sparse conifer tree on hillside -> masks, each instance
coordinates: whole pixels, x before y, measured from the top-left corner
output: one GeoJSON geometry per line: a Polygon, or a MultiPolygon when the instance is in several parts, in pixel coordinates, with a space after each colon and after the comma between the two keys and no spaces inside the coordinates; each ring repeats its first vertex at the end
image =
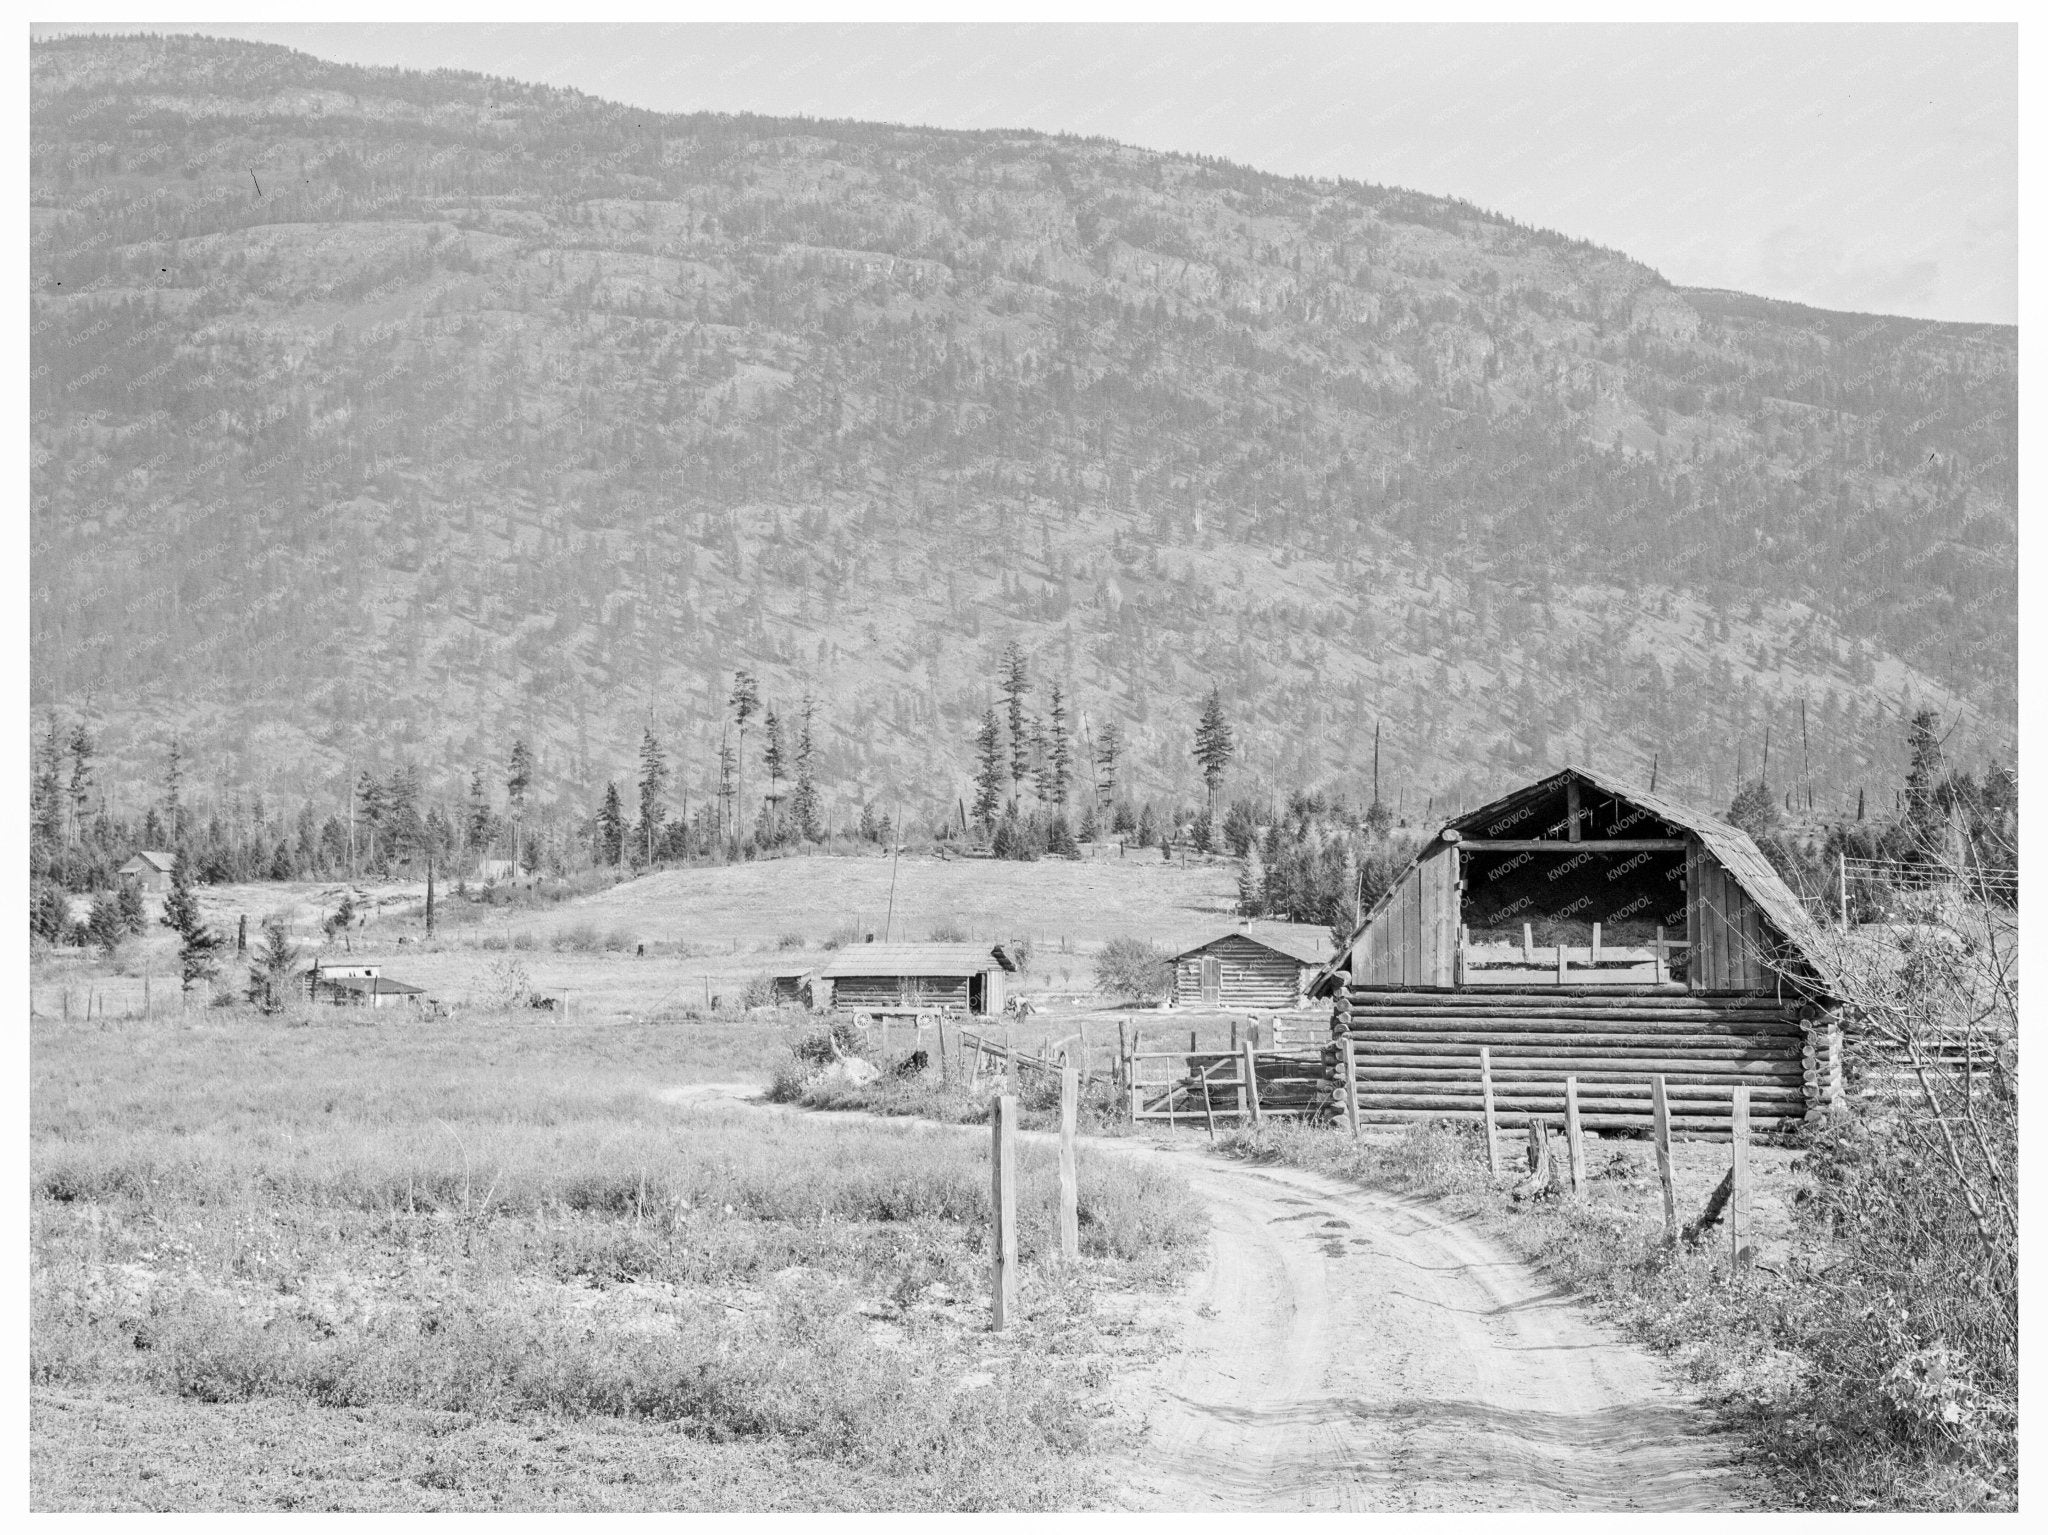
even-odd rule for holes
{"type": "Polygon", "coordinates": [[[1029,772],[1029,740],[1025,711],[1025,701],[1029,690],[1026,661],[1020,646],[1014,640],[1005,647],[1000,663],[999,688],[1005,696],[1009,739],[1009,763],[1012,804],[1021,796],[1023,782],[1029,772]]]}
{"type": "Polygon", "coordinates": [[[617,866],[622,862],[626,837],[626,828],[621,798],[615,781],[607,783],[605,794],[596,818],[598,851],[601,861],[608,866],[617,866]]]}
{"type": "Polygon", "coordinates": [[[513,743],[508,764],[506,783],[508,809],[513,821],[513,865],[515,873],[521,868],[524,813],[533,778],[534,766],[531,752],[523,738],[513,743]]]}
{"type": "Polygon", "coordinates": [[[821,841],[819,794],[815,782],[813,726],[814,701],[807,692],[801,703],[795,754],[796,782],[791,805],[792,819],[798,834],[808,841],[821,841]]]}

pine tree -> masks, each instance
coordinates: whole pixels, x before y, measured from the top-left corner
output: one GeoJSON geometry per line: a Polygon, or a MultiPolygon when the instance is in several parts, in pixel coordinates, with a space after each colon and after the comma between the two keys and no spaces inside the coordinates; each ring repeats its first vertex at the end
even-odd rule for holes
{"type": "Polygon", "coordinates": [[[59,725],[54,715],[49,720],[45,737],[37,750],[32,786],[31,808],[33,833],[36,838],[54,848],[61,839],[63,819],[61,766],[62,760],[62,742],[59,725]]]}
{"type": "Polygon", "coordinates": [[[164,828],[167,839],[175,846],[183,848],[186,833],[185,816],[182,800],[182,754],[179,739],[174,735],[169,745],[165,777],[164,813],[164,828]]]}
{"type": "Polygon", "coordinates": [[[596,817],[598,848],[601,861],[606,865],[615,867],[622,862],[626,837],[626,827],[621,798],[615,782],[608,782],[603,801],[596,817]]]}
{"type": "Polygon", "coordinates": [[[1195,729],[1193,755],[1201,767],[1211,809],[1225,772],[1235,753],[1233,736],[1224,714],[1219,687],[1212,686],[1195,729]]]}
{"type": "Polygon", "coordinates": [[[181,848],[174,859],[171,886],[160,923],[178,934],[181,985],[187,989],[196,981],[210,979],[218,972],[216,954],[223,940],[202,921],[191,876],[189,855],[181,848]]]}
{"type": "Polygon", "coordinates": [[[652,865],[665,812],[660,799],[669,777],[665,755],[649,724],[644,731],[640,755],[641,776],[638,782],[640,824],[634,837],[644,863],[652,865]]]}
{"type": "Polygon", "coordinates": [[[819,798],[814,776],[813,700],[807,692],[801,703],[795,754],[796,785],[792,798],[792,816],[797,833],[806,840],[814,842],[821,839],[819,798]]]}
{"type": "Polygon", "coordinates": [[[118,892],[118,909],[123,929],[129,936],[139,936],[145,930],[146,920],[143,900],[139,885],[134,880],[122,880],[118,892]]]}
{"type": "Polygon", "coordinates": [[[768,801],[770,808],[768,841],[771,845],[781,840],[775,823],[779,812],[781,795],[779,785],[787,764],[781,722],[771,706],[764,711],[764,740],[763,761],[770,778],[771,787],[768,801]]]}
{"type": "Polygon", "coordinates": [[[97,745],[84,723],[80,721],[72,730],[69,743],[72,760],[68,797],[71,821],[71,840],[77,841],[84,825],[91,793],[95,781],[92,765],[97,745]]]}
{"type": "Polygon", "coordinates": [[[119,897],[112,891],[103,891],[94,898],[86,927],[87,939],[110,957],[114,954],[127,931],[121,915],[119,897]]]}
{"type": "Polygon", "coordinates": [[[1909,727],[1908,744],[1910,764],[1906,781],[1903,827],[1909,838],[1910,857],[1935,854],[1943,847],[1946,824],[1942,796],[1946,774],[1943,746],[1938,731],[1938,715],[1925,707],[1914,714],[1909,727]]]}
{"type": "Polygon", "coordinates": [[[1096,765],[1098,771],[1097,788],[1103,804],[1114,805],[1118,799],[1119,773],[1124,749],[1121,729],[1115,720],[1105,723],[1097,744],[1096,765]]]}
{"type": "Polygon", "coordinates": [[[977,794],[974,806],[975,821],[993,833],[995,812],[1002,804],[1003,767],[1000,728],[993,706],[985,709],[976,739],[977,761],[978,765],[975,780],[977,794]]]}
{"type": "Polygon", "coordinates": [[[532,783],[534,768],[532,755],[524,739],[516,739],[511,749],[506,780],[508,808],[513,820],[514,833],[512,862],[515,875],[523,868],[521,847],[525,806],[532,783]]]}
{"type": "Polygon", "coordinates": [[[291,989],[294,970],[301,953],[291,941],[285,920],[274,914],[261,922],[261,940],[254,953],[246,996],[266,1013],[280,1011],[291,989]]]}
{"type": "Polygon", "coordinates": [[[1012,804],[1016,802],[1022,792],[1022,784],[1029,771],[1029,743],[1025,713],[1025,700],[1029,691],[1026,660],[1020,646],[1013,640],[1006,647],[1000,660],[999,689],[1005,695],[1009,737],[1009,761],[1012,804]]]}
{"type": "Polygon", "coordinates": [[[465,848],[472,856],[479,855],[490,845],[493,818],[482,768],[473,768],[465,816],[465,848]]]}
{"type": "Polygon", "coordinates": [[[1072,779],[1072,751],[1063,692],[1058,682],[1052,682],[1049,691],[1049,758],[1051,798],[1053,805],[1063,810],[1066,804],[1072,779]]]}
{"type": "Polygon", "coordinates": [[[1263,915],[1264,879],[1264,867],[1255,838],[1247,847],[1239,874],[1237,888],[1239,914],[1249,917],[1263,915]]]}
{"type": "MultiPolygon", "coordinates": [[[[734,805],[736,811],[744,802],[744,743],[749,722],[760,706],[759,689],[751,672],[740,670],[735,672],[734,682],[729,704],[733,710],[737,729],[738,743],[734,766],[734,805]]],[[[735,814],[735,851],[738,852],[737,816],[735,814]]]]}

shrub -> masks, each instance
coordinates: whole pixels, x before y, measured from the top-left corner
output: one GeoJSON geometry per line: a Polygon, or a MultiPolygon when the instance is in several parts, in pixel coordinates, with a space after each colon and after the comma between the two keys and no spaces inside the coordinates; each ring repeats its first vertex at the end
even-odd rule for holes
{"type": "Polygon", "coordinates": [[[807,939],[802,933],[794,932],[786,932],[778,936],[775,947],[780,951],[801,950],[807,946],[807,939]]]}
{"type": "Polygon", "coordinates": [[[958,918],[946,918],[935,924],[929,931],[928,942],[967,942],[971,938],[968,929],[958,918]]]}
{"type": "Polygon", "coordinates": [[[1098,991],[1113,998],[1146,1001],[1156,1000],[1170,989],[1172,974],[1168,956],[1148,942],[1130,937],[1118,937],[1110,940],[1097,955],[1094,962],[1095,985],[1098,991]]]}
{"type": "Polygon", "coordinates": [[[765,972],[752,977],[746,982],[741,994],[740,1003],[743,1008],[752,1008],[772,1006],[776,1000],[773,975],[765,972]]]}

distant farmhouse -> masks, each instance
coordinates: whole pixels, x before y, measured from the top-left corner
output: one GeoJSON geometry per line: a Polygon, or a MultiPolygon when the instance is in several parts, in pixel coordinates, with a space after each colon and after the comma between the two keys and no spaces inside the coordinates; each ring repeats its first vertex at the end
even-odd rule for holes
{"type": "Polygon", "coordinates": [[[345,1006],[387,1007],[402,1004],[417,1005],[417,999],[425,994],[423,989],[383,975],[381,962],[350,961],[317,962],[301,976],[310,999],[345,1006]]]}
{"type": "Polygon", "coordinates": [[[1330,958],[1331,940],[1327,929],[1307,924],[1248,921],[1175,955],[1174,1003],[1178,1006],[1203,1006],[1228,1010],[1293,1008],[1307,1002],[1310,983],[1330,958]]]}
{"type": "Polygon", "coordinates": [[[146,850],[138,853],[122,866],[118,873],[119,878],[132,883],[143,892],[163,892],[170,888],[175,858],[173,854],[161,851],[146,850]]]}
{"type": "Polygon", "coordinates": [[[982,946],[971,943],[870,943],[846,947],[818,971],[813,991],[829,989],[829,1004],[820,996],[817,1002],[842,1012],[944,1012],[984,1015],[1001,1014],[1004,1004],[1004,976],[1020,968],[1002,945],[982,946]]]}

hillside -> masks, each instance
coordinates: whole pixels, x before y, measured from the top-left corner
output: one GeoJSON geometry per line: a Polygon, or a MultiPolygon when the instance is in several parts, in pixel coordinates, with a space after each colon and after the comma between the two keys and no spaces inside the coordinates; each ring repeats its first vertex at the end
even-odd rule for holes
{"type": "Polygon", "coordinates": [[[822,780],[837,816],[871,796],[934,810],[961,795],[997,652],[1015,638],[1099,726],[1122,723],[1142,792],[1195,792],[1187,739],[1197,696],[1220,683],[1257,781],[1359,780],[1381,721],[1389,796],[1472,800],[1543,764],[1588,760],[1721,807],[1770,726],[1796,749],[1802,698],[1822,803],[1897,779],[1905,699],[1968,712],[1967,751],[2009,751],[2016,710],[2016,332],[1838,313],[1673,286],[1627,257],[1414,191],[1294,179],[1089,139],[719,116],[664,116],[500,79],[345,68],[275,47],[175,38],[59,39],[32,46],[32,705],[94,723],[115,805],[134,813],[179,733],[198,786],[334,799],[348,767],[415,762],[442,796],[530,736],[544,794],[586,811],[607,776],[627,781],[644,722],[677,747],[692,800],[706,792],[732,667],[749,666],[785,708],[808,686],[823,702],[822,780]]]}

